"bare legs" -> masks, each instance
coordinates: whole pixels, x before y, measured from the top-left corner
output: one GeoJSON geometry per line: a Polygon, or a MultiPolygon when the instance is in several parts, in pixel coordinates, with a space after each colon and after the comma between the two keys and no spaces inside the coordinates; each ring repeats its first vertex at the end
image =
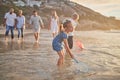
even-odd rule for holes
{"type": "Polygon", "coordinates": [[[57,35],[57,32],[54,32],[53,34],[52,32],[53,38],[57,35]]]}
{"type": "Polygon", "coordinates": [[[64,60],[64,53],[62,49],[61,51],[57,52],[59,56],[59,58],[57,64],[59,66],[61,66],[63,64],[64,60]]]}
{"type": "Polygon", "coordinates": [[[39,33],[37,32],[35,34],[34,32],[34,36],[37,43],[39,40],[39,33]]]}

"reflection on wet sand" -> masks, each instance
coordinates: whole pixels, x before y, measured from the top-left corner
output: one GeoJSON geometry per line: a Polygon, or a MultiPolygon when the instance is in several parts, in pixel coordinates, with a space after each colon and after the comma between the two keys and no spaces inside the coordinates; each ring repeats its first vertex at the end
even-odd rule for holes
{"type": "MultiPolygon", "coordinates": [[[[0,41],[1,47],[0,47],[3,52],[6,52],[14,50],[23,50],[29,48],[27,46],[31,45],[29,44],[31,43],[27,43],[23,41],[0,41]]],[[[1,51],[0,50],[0,52],[1,52],[1,51]]]]}
{"type": "Polygon", "coordinates": [[[33,47],[35,49],[36,49],[40,48],[40,44],[38,42],[34,42],[33,47]]]}

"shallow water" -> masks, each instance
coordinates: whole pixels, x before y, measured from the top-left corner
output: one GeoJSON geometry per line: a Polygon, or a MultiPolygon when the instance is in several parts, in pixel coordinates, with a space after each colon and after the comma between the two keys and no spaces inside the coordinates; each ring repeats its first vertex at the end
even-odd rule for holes
{"type": "MultiPolygon", "coordinates": [[[[25,39],[23,42],[19,41],[18,42],[16,38],[12,43],[9,39],[8,42],[5,42],[3,37],[4,36],[0,37],[0,45],[1,43],[0,50],[0,80],[119,80],[120,78],[120,35],[119,31],[104,31],[86,31],[76,32],[76,36],[74,41],[74,48],[72,51],[78,60],[82,62],[88,68],[88,72],[83,72],[79,71],[79,66],[72,60],[70,58],[67,54],[65,57],[65,62],[63,66],[59,68],[56,65],[58,57],[57,52],[53,51],[51,45],[52,37],[49,31],[45,30],[41,30],[41,32],[40,43],[34,43],[34,38],[32,32],[33,31],[26,31],[25,34],[25,39]],[[77,40],[81,41],[84,45],[86,49],[82,51],[79,48],[76,44],[76,40],[77,40]]],[[[1,31],[1,35],[3,35],[2,33],[1,31]]],[[[84,65],[79,65],[82,66],[84,65]]]]}

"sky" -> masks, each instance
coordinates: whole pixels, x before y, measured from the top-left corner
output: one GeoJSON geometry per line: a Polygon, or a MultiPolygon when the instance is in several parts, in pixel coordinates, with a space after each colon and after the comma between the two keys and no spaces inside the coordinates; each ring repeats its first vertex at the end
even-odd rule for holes
{"type": "Polygon", "coordinates": [[[71,0],[78,3],[93,10],[102,14],[109,17],[110,16],[114,16],[118,19],[120,19],[120,0],[71,0]]]}

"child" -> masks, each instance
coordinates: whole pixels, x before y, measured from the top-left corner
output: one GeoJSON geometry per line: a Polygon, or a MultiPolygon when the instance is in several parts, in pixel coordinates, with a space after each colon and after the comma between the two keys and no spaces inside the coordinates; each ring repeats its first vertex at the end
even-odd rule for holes
{"type": "Polygon", "coordinates": [[[51,28],[52,33],[53,37],[54,38],[58,33],[58,31],[59,27],[58,29],[59,23],[59,19],[57,15],[56,11],[52,11],[52,16],[51,16],[49,28],[51,28]]]}
{"type": "Polygon", "coordinates": [[[18,36],[18,41],[20,36],[20,34],[23,41],[23,29],[25,29],[25,17],[22,15],[23,11],[21,10],[19,10],[19,13],[17,19],[17,24],[18,36]]]}
{"type": "Polygon", "coordinates": [[[34,36],[37,43],[39,42],[39,38],[40,28],[41,26],[43,29],[44,25],[43,27],[43,22],[41,18],[38,14],[37,11],[33,11],[33,15],[31,16],[30,23],[31,24],[33,25],[34,32],[34,36]]]}
{"type": "Polygon", "coordinates": [[[68,45],[67,39],[67,35],[68,33],[73,31],[73,27],[72,26],[71,21],[65,20],[67,21],[63,23],[63,27],[61,32],[53,39],[52,46],[54,50],[58,53],[59,57],[57,65],[60,66],[62,63],[63,65],[64,59],[64,54],[62,44],[63,41],[65,45],[65,48],[68,52],[72,59],[73,58],[74,58],[72,54],[68,45]]]}

